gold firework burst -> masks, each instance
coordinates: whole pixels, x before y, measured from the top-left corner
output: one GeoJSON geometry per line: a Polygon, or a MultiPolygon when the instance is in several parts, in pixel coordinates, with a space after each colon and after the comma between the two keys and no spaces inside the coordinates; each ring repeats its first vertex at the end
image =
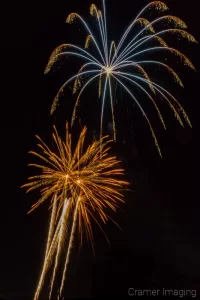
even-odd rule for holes
{"type": "Polygon", "coordinates": [[[123,201],[122,190],[128,183],[120,178],[125,171],[119,167],[119,161],[115,158],[108,155],[111,141],[105,136],[99,140],[94,140],[92,144],[85,148],[84,143],[87,130],[85,126],[82,131],[75,148],[72,147],[72,140],[67,123],[66,130],[66,139],[63,141],[54,126],[53,140],[55,145],[55,151],[51,149],[38,137],[40,143],[38,145],[41,152],[29,152],[41,160],[42,164],[31,164],[29,165],[40,170],[41,174],[29,178],[29,182],[23,186],[29,192],[35,189],[39,189],[41,193],[41,197],[32,207],[30,212],[34,210],[46,200],[50,200],[50,207],[52,211],[44,263],[34,300],[38,299],[49,267],[53,264],[53,271],[50,288],[49,299],[51,297],[54,281],[60,260],[61,253],[66,249],[66,257],[61,281],[60,292],[62,294],[69,259],[74,240],[74,235],[77,228],[82,241],[83,227],[89,239],[93,240],[91,219],[94,219],[101,228],[101,223],[106,223],[110,217],[108,216],[107,209],[115,211],[119,204],[123,201]],[[64,247],[66,241],[68,241],[67,247],[64,247]]]}

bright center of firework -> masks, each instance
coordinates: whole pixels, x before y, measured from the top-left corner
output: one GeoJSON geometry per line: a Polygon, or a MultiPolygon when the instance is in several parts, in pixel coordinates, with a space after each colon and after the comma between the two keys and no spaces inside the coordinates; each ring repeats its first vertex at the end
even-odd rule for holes
{"type": "Polygon", "coordinates": [[[81,180],[77,180],[77,183],[80,184],[81,182],[81,180]]]}
{"type": "Polygon", "coordinates": [[[66,175],[66,179],[70,178],[69,177],[69,175],[66,175]]]}
{"type": "Polygon", "coordinates": [[[106,67],[105,70],[108,76],[109,75],[112,73],[112,67],[106,67]]]}

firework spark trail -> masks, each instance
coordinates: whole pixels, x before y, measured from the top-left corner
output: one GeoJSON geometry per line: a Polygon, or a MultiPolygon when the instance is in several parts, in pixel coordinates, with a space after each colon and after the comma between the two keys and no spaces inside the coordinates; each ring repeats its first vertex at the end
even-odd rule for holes
{"type": "Polygon", "coordinates": [[[109,66],[108,53],[108,39],[107,30],[107,26],[106,13],[105,0],[103,0],[103,9],[104,19],[105,35],[105,48],[106,58],[106,62],[107,66],[109,66]]]}
{"type": "MultiPolygon", "coordinates": [[[[37,289],[35,295],[34,300],[37,300],[41,289],[44,281],[44,277],[47,270],[48,266],[49,255],[48,254],[52,252],[51,249],[51,245],[55,243],[55,238],[57,238],[57,236],[56,231],[54,237],[52,240],[53,235],[53,231],[55,226],[55,222],[57,205],[57,196],[55,195],[54,197],[52,211],[50,223],[48,238],[47,243],[46,251],[45,256],[44,263],[37,289]]],[[[58,226],[60,224],[59,222],[58,226]]]]}
{"type": "Polygon", "coordinates": [[[52,214],[50,222],[49,233],[47,243],[46,251],[45,256],[45,260],[47,256],[49,250],[50,244],[52,240],[55,224],[56,215],[57,205],[57,197],[55,194],[53,201],[52,214]]]}
{"type": "Polygon", "coordinates": [[[115,123],[114,108],[113,99],[112,88],[111,81],[110,77],[108,78],[109,82],[109,88],[111,103],[112,117],[113,127],[114,137],[114,141],[116,141],[116,128],[115,123]]]}
{"type": "Polygon", "coordinates": [[[104,87],[102,102],[102,106],[101,117],[101,126],[100,128],[101,136],[102,138],[103,123],[103,117],[105,102],[107,87],[108,81],[108,77],[106,77],[104,87]]]}
{"type": "MultiPolygon", "coordinates": [[[[92,4],[90,9],[90,13],[92,16],[96,16],[96,18],[97,18],[100,31],[102,43],[102,44],[104,48],[104,31],[102,19],[100,15],[100,12],[98,12],[97,7],[93,4],[92,4]],[[95,10],[95,14],[94,12],[95,10]]],[[[104,49],[104,55],[105,53],[105,47],[104,49]]]]}
{"type": "Polygon", "coordinates": [[[58,237],[58,234],[60,226],[61,223],[59,222],[57,226],[56,233],[55,231],[54,237],[52,241],[51,245],[49,249],[48,255],[46,255],[43,266],[42,271],[41,273],[39,282],[35,293],[34,300],[37,300],[39,297],[39,295],[43,286],[46,273],[49,267],[50,267],[50,263],[56,246],[55,245],[56,242],[58,237]]]}
{"type": "Polygon", "coordinates": [[[143,114],[143,115],[145,118],[149,126],[152,133],[153,139],[154,137],[155,144],[158,150],[161,157],[162,157],[162,156],[158,142],[156,136],[149,120],[141,105],[139,103],[135,96],[131,93],[129,89],[120,81],[122,80],[120,80],[113,75],[112,75],[120,84],[128,93],[134,100],[137,104],[143,114]]]}
{"type": "Polygon", "coordinates": [[[62,295],[63,290],[64,286],[64,284],[66,277],[67,268],[70,260],[70,256],[73,245],[77,223],[78,213],[79,199],[76,204],[75,211],[74,210],[74,215],[72,223],[72,227],[71,231],[70,238],[67,251],[67,255],[66,256],[64,268],[62,278],[60,289],[60,294],[62,295]]]}
{"type": "MultiPolygon", "coordinates": [[[[94,37],[94,36],[91,31],[87,24],[81,16],[75,13],[74,15],[81,20],[81,21],[84,25],[87,31],[88,31],[92,38],[99,53],[102,59],[102,60],[104,63],[105,65],[105,60],[100,49],[99,45],[97,43],[95,38],[94,37]]],[[[67,23],[71,23],[67,21],[69,20],[70,22],[70,14],[68,18],[66,21],[67,23]]]]}
{"type": "Polygon", "coordinates": [[[98,77],[102,76],[98,74],[96,75],[87,81],[86,83],[82,88],[76,100],[76,101],[73,112],[72,117],[71,125],[73,126],[76,116],[76,113],[77,107],[79,103],[80,98],[83,92],[86,88],[92,81],[98,77]]]}
{"type": "Polygon", "coordinates": [[[127,57],[129,55],[136,49],[138,48],[145,43],[154,38],[165,33],[169,33],[171,32],[176,33],[176,32],[182,35],[182,37],[184,37],[188,39],[188,40],[192,42],[196,42],[196,41],[193,36],[187,33],[186,31],[178,29],[167,29],[162,31],[161,31],[152,35],[151,36],[144,39],[145,38],[143,38],[139,40],[134,44],[130,47],[131,48],[126,50],[124,54],[121,54],[121,56],[119,56],[117,60],[116,59],[114,66],[121,58],[121,60],[125,60],[127,57]],[[135,44],[140,43],[137,45],[135,44]]]}
{"type": "MultiPolygon", "coordinates": [[[[68,54],[68,51],[63,51],[62,53],[62,47],[63,49],[68,48],[75,48],[75,50],[78,50],[82,52],[83,53],[79,55],[84,58],[91,59],[93,61],[98,64],[101,64],[99,60],[88,52],[88,51],[81,47],[79,47],[73,44],[64,44],[59,46],[55,49],[50,57],[49,62],[51,65],[51,62],[56,61],[56,60],[60,55],[64,54],[68,54]],[[58,50],[59,48],[59,52],[58,50]]],[[[70,50],[69,54],[71,53],[73,54],[77,52],[71,52],[70,50]]],[[[93,41],[93,36],[91,36],[91,37],[93,41]]]]}
{"type": "Polygon", "coordinates": [[[116,52],[116,45],[114,41],[113,40],[110,47],[109,60],[109,65],[111,65],[111,55],[114,48],[114,50],[115,54],[116,52]]]}
{"type": "Polygon", "coordinates": [[[151,96],[147,91],[146,89],[145,89],[139,84],[135,81],[131,79],[124,75],[122,74],[126,74],[127,76],[127,73],[123,73],[119,74],[118,72],[118,76],[119,76],[126,79],[130,81],[140,88],[146,95],[147,93],[147,95],[155,107],[157,111],[158,115],[158,117],[159,117],[162,124],[165,130],[166,130],[166,126],[164,120],[160,111],[160,110],[155,102],[151,96]]]}
{"type": "MultiPolygon", "coordinates": [[[[159,18],[158,18],[145,26],[129,43],[124,49],[121,53],[119,57],[117,58],[121,58],[123,55],[124,54],[131,50],[136,44],[144,39],[144,40],[149,39],[147,35],[147,38],[146,36],[140,39],[134,43],[133,43],[137,38],[138,37],[149,27],[162,20],[172,18],[174,18],[173,19],[177,17],[170,16],[163,16],[159,18]],[[132,47],[131,45],[132,43],[132,47]]],[[[177,23],[175,24],[180,24],[178,25],[182,28],[186,28],[187,27],[183,21],[177,18],[179,20],[175,22],[177,23]]],[[[157,33],[156,33],[152,36],[150,38],[154,37],[159,34],[161,34],[165,32],[169,32],[175,29],[166,29],[168,30],[161,31],[157,33]]]]}
{"type": "MultiPolygon", "coordinates": [[[[156,50],[164,50],[172,52],[177,52],[177,55],[179,52],[179,55],[184,59],[185,57],[185,62],[191,69],[195,70],[194,66],[193,65],[189,60],[187,57],[186,57],[180,52],[173,48],[167,47],[150,47],[152,48],[148,48],[144,50],[142,50],[132,55],[125,59],[128,60],[132,58],[141,54],[145,54],[144,53],[156,50]]],[[[114,65],[115,68],[121,64],[119,63],[115,64],[114,65]]]]}
{"type": "Polygon", "coordinates": [[[31,166],[39,169],[41,173],[37,176],[29,177],[29,182],[23,186],[29,191],[36,189],[40,189],[41,197],[32,207],[31,211],[36,210],[45,200],[54,199],[53,206],[51,200],[51,206],[52,210],[47,245],[43,267],[33,300],[38,300],[45,281],[45,278],[51,266],[53,266],[49,298],[53,293],[53,287],[61,257],[62,252],[68,232],[68,225],[72,230],[69,239],[69,243],[62,281],[62,288],[63,290],[65,276],[72,247],[77,220],[79,225],[78,230],[80,237],[85,226],[87,237],[93,240],[91,218],[93,218],[99,226],[98,218],[105,224],[109,218],[105,212],[106,206],[115,212],[119,205],[119,203],[123,203],[121,190],[129,183],[125,181],[118,179],[125,171],[118,167],[119,161],[114,157],[109,157],[108,153],[111,141],[104,137],[99,140],[94,140],[92,144],[87,147],[85,145],[86,127],[83,128],[76,144],[72,148],[72,137],[67,123],[66,128],[65,142],[60,138],[54,125],[53,142],[56,150],[52,151],[39,137],[40,143],[38,146],[41,154],[32,151],[31,153],[43,162],[43,164],[31,164],[31,166]],[[71,200],[66,202],[66,198],[71,200]],[[55,219],[55,227],[53,225],[55,219]]]}
{"type": "MultiPolygon", "coordinates": [[[[83,73],[83,69],[87,69],[85,68],[92,66],[90,65],[94,65],[95,64],[90,62],[85,64],[80,68],[80,69],[78,73],[78,77],[76,74],[75,76],[75,80],[73,90],[73,94],[77,94],[76,93],[81,87],[81,79],[84,74],[83,73]]],[[[95,71],[99,72],[99,70],[91,70],[93,71],[97,72],[95,71]]],[[[88,74],[91,73],[93,72],[91,72],[85,71],[89,73],[88,74]]],[[[74,80],[74,75],[73,78],[74,80]]],[[[87,73],[85,74],[87,75],[87,73]]],[[[72,81],[72,78],[71,79],[72,81]]]]}
{"type": "Polygon", "coordinates": [[[156,1],[152,2],[146,5],[139,13],[134,20],[127,29],[121,39],[117,48],[117,55],[124,42],[127,36],[137,21],[138,18],[151,6],[157,2],[158,4],[158,2],[162,5],[163,9],[163,10],[167,10],[168,9],[166,5],[163,3],[159,1],[156,1]]]}
{"type": "MultiPolygon", "coordinates": [[[[121,78],[120,72],[122,68],[126,76],[130,76],[127,70],[130,66],[137,66],[132,74],[143,73],[143,76],[147,79],[146,83],[152,90],[155,94],[155,90],[150,77],[141,65],[148,62],[140,58],[135,61],[137,56],[154,54],[157,51],[163,52],[166,51],[177,56],[185,65],[195,70],[193,65],[186,56],[176,49],[169,47],[166,43],[160,36],[168,33],[177,34],[181,37],[186,39],[191,42],[196,42],[195,38],[190,34],[184,30],[187,26],[182,20],[174,16],[170,15],[159,16],[150,22],[142,16],[143,13],[152,10],[159,12],[164,12],[169,9],[162,1],[154,1],[146,5],[128,27],[117,45],[113,41],[108,45],[108,36],[105,0],[103,0],[103,13],[92,3],[90,13],[98,23],[99,33],[100,40],[95,37],[87,24],[80,15],[73,13],[68,16],[67,23],[72,23],[76,18],[81,21],[89,35],[86,39],[86,49],[70,44],[66,44],[74,49],[74,51],[64,51],[66,47],[62,45],[55,50],[52,55],[46,69],[49,71],[57,60],[59,58],[63,56],[71,55],[87,61],[88,65],[83,65],[78,73],[65,82],[57,94],[53,103],[51,113],[55,111],[59,97],[69,83],[74,80],[74,86],[73,93],[77,93],[83,84],[84,87],[78,95],[75,104],[72,119],[73,124],[77,113],[77,109],[82,93],[96,77],[92,77],[91,81],[87,80],[84,84],[84,78],[92,75],[92,71],[97,72],[97,78],[99,74],[98,94],[102,97],[102,104],[100,116],[100,136],[102,136],[105,105],[107,97],[109,98],[111,107],[114,139],[116,139],[116,128],[114,114],[114,106],[115,102],[111,78],[121,78]],[[157,32],[153,26],[158,23],[164,23],[167,25],[167,29],[161,30],[157,32]],[[126,40],[136,24],[142,27],[139,31],[133,31],[133,36],[127,44],[126,40]],[[90,50],[88,46],[89,41],[94,43],[96,53],[90,54],[90,50]],[[147,46],[150,41],[161,46],[149,47],[147,46]],[[80,73],[84,67],[92,68],[92,70],[80,73]],[[114,73],[115,77],[111,77],[114,73]]],[[[167,64],[159,60],[148,60],[149,64],[161,66],[166,68],[176,83],[183,87],[182,81],[174,70],[167,64]]],[[[159,154],[162,154],[158,145],[154,130],[149,118],[148,120],[159,154]]],[[[189,118],[184,110],[184,118],[189,125],[189,118]]],[[[155,109],[159,112],[158,107],[154,100],[151,100],[154,104],[155,109]]],[[[159,113],[160,119],[164,126],[163,116],[159,113]]],[[[140,89],[146,96],[152,99],[145,91],[140,89]]],[[[169,104],[173,112],[174,110],[173,105],[169,104]]],[[[137,86],[136,80],[131,83],[137,86]]],[[[174,99],[170,96],[169,102],[174,99]]],[[[140,108],[138,100],[137,105],[140,108]]]]}
{"type": "Polygon", "coordinates": [[[167,69],[170,73],[171,74],[173,75],[175,81],[182,87],[184,87],[182,82],[178,75],[172,68],[165,64],[157,61],[152,61],[153,60],[149,61],[140,61],[135,63],[139,64],[137,63],[142,64],[156,64],[160,66],[162,66],[167,69]]]}
{"type": "MultiPolygon", "coordinates": [[[[184,109],[177,99],[170,93],[165,89],[159,85],[153,82],[152,85],[153,83],[155,90],[157,86],[157,91],[167,100],[170,105],[171,102],[169,100],[160,90],[164,91],[178,106],[183,115],[183,116],[185,120],[192,129],[192,125],[190,120],[184,109]]],[[[138,77],[138,79],[143,81],[146,82],[148,81],[142,78],[138,77]]],[[[182,126],[184,125],[182,124],[181,124],[182,126]]]]}
{"type": "MultiPolygon", "coordinates": [[[[52,103],[51,113],[52,115],[55,110],[58,102],[58,98],[63,91],[63,90],[68,83],[72,81],[72,80],[77,78],[77,75],[76,75],[72,77],[60,88],[60,89],[58,93],[58,95],[54,100],[53,105],[52,103]]],[[[86,74],[98,72],[98,70],[91,70],[93,71],[89,71],[81,72],[79,75],[79,76],[84,75],[88,75],[86,74]]],[[[98,75],[93,78],[95,78],[100,75],[98,73],[98,75]]],[[[91,80],[92,82],[92,79],[91,80]]]]}
{"type": "Polygon", "coordinates": [[[57,269],[60,255],[61,251],[61,248],[64,243],[64,240],[66,235],[66,231],[68,218],[66,218],[67,210],[69,206],[70,201],[67,199],[66,199],[63,207],[63,211],[61,217],[61,224],[58,236],[58,243],[57,250],[54,267],[53,272],[53,273],[50,286],[49,299],[51,299],[52,291],[54,282],[57,269]]]}
{"type": "MultiPolygon", "coordinates": [[[[169,97],[173,99],[173,100],[178,106],[178,107],[182,113],[185,120],[188,124],[191,128],[192,127],[191,123],[185,111],[181,105],[177,100],[177,99],[173,97],[173,95],[168,92],[168,91],[152,81],[151,82],[151,83],[154,87],[168,103],[173,112],[174,112],[175,116],[179,122],[181,126],[185,127],[178,112],[177,111],[177,110],[172,104],[168,98],[161,92],[161,90],[165,92],[169,97]]],[[[127,73],[120,72],[120,76],[124,75],[125,76],[126,74],[126,77],[128,80],[127,76],[129,76],[137,79],[146,83],[149,83],[149,81],[145,79],[138,76],[127,73]]]]}

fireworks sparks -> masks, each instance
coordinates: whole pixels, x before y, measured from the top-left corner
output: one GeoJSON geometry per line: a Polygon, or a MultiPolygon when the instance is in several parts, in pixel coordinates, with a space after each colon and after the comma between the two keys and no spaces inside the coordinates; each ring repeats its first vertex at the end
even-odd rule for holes
{"type": "Polygon", "coordinates": [[[67,85],[73,83],[73,94],[77,95],[72,116],[72,126],[76,118],[76,110],[82,95],[89,85],[97,81],[98,94],[102,101],[100,128],[100,139],[85,148],[86,126],[82,131],[75,147],[73,146],[70,132],[67,124],[65,141],[60,137],[54,127],[53,139],[55,148],[51,150],[38,136],[40,152],[29,152],[34,156],[40,159],[41,163],[29,165],[42,171],[36,176],[30,177],[28,183],[24,185],[28,192],[36,189],[40,189],[41,197],[32,207],[30,212],[36,209],[45,201],[50,201],[51,217],[43,266],[37,288],[35,293],[34,300],[39,299],[48,273],[51,269],[52,273],[50,280],[49,299],[51,299],[62,258],[65,258],[60,278],[60,286],[58,299],[61,299],[67,274],[71,253],[75,239],[75,234],[79,233],[81,244],[83,232],[85,232],[89,240],[93,241],[92,225],[91,220],[95,221],[102,230],[101,224],[106,222],[110,219],[108,210],[116,211],[119,204],[123,202],[122,191],[128,183],[121,178],[125,170],[119,168],[119,161],[108,155],[111,141],[103,137],[103,130],[104,112],[107,98],[109,98],[111,108],[114,140],[116,140],[116,130],[114,109],[115,105],[114,91],[119,87],[134,101],[145,119],[149,128],[160,156],[162,156],[161,151],[155,132],[148,116],[134,92],[134,88],[139,89],[151,103],[155,109],[162,125],[166,130],[166,125],[155,96],[160,96],[170,108],[180,125],[184,127],[183,119],[192,127],[189,117],[180,103],[169,91],[151,79],[151,75],[146,71],[146,66],[156,66],[165,69],[171,76],[176,83],[183,87],[180,77],[172,67],[161,60],[150,59],[149,56],[158,52],[169,55],[174,55],[188,68],[195,70],[194,65],[185,55],[178,50],[169,46],[165,39],[165,35],[172,34],[189,42],[196,42],[195,38],[185,30],[187,26],[182,20],[175,16],[165,15],[150,21],[143,17],[143,14],[150,11],[164,12],[169,9],[162,1],[154,1],[145,6],[128,27],[118,43],[108,38],[108,33],[106,15],[105,0],[103,0],[103,11],[99,10],[94,3],[90,8],[90,13],[97,23],[99,31],[99,39],[95,37],[92,30],[81,16],[76,13],[71,13],[65,21],[70,24],[79,20],[84,26],[87,33],[84,48],[71,44],[64,44],[59,46],[53,51],[45,70],[45,74],[49,73],[57,62],[67,56],[74,56],[84,61],[84,63],[75,74],[64,83],[54,99],[51,110],[51,115],[55,111],[60,97],[67,85]],[[157,31],[156,25],[164,24],[164,30],[157,31]]]}
{"type": "MultiPolygon", "coordinates": [[[[85,49],[74,45],[62,45],[55,49],[49,60],[45,73],[49,72],[57,60],[64,56],[75,56],[82,59],[86,62],[78,73],[65,82],[56,96],[52,106],[51,113],[55,111],[60,96],[68,84],[74,81],[75,83],[73,93],[80,91],[77,97],[72,120],[72,125],[75,119],[77,104],[86,88],[96,80],[99,81],[98,93],[102,97],[101,120],[101,126],[100,130],[102,135],[105,101],[109,96],[112,112],[114,139],[116,138],[114,111],[115,100],[113,97],[114,82],[121,86],[130,96],[137,105],[149,125],[151,131],[159,152],[161,154],[160,148],[154,131],[150,121],[139,101],[135,96],[133,91],[128,88],[127,82],[132,83],[132,88],[140,86],[143,93],[149,98],[149,87],[152,93],[156,92],[169,103],[174,101],[174,97],[160,86],[150,79],[152,77],[143,69],[143,64],[162,66],[167,69],[176,83],[183,87],[182,81],[177,74],[169,65],[165,64],[161,61],[145,60],[141,60],[140,56],[151,55],[157,51],[174,54],[182,61],[184,65],[194,70],[196,70],[188,58],[179,51],[168,46],[162,36],[168,33],[174,34],[191,42],[196,42],[193,36],[184,30],[187,26],[182,20],[177,17],[169,15],[162,16],[150,22],[141,15],[146,12],[152,11],[159,12],[164,12],[169,9],[162,1],[153,1],[143,8],[124,33],[119,43],[115,46],[115,42],[108,41],[108,35],[105,4],[105,0],[103,0],[103,12],[96,7],[93,3],[90,8],[90,14],[94,17],[98,24],[99,32],[99,39],[97,40],[93,34],[91,29],[82,17],[78,14],[72,13],[67,17],[66,22],[72,24],[75,20],[81,22],[84,26],[88,34],[85,45],[85,49]],[[154,25],[161,22],[167,29],[156,32],[154,25]],[[141,30],[134,31],[135,26],[141,26],[141,30]],[[90,45],[93,45],[95,49],[88,50],[90,45]],[[131,72],[129,66],[135,66],[131,72]],[[80,78],[84,79],[81,82],[80,78]]],[[[182,116],[191,127],[191,123],[183,108],[179,102],[175,100],[177,105],[176,109],[172,103],[170,106],[182,126],[182,116]],[[179,113],[184,112],[183,116],[179,113]]],[[[159,113],[159,117],[163,120],[158,105],[154,105],[159,113]]]]}
{"type": "Polygon", "coordinates": [[[34,210],[46,200],[50,201],[50,207],[52,210],[45,256],[43,267],[35,295],[34,300],[39,298],[46,276],[47,272],[53,263],[53,273],[51,279],[50,286],[49,299],[51,299],[54,283],[62,253],[64,252],[66,257],[61,280],[60,291],[60,296],[62,296],[70,255],[74,240],[76,228],[82,240],[82,236],[84,228],[88,238],[93,241],[91,218],[95,220],[101,229],[101,223],[106,223],[110,218],[108,214],[108,209],[115,211],[119,204],[124,202],[121,191],[128,183],[120,178],[125,171],[119,167],[119,161],[114,157],[108,155],[111,141],[104,137],[99,140],[94,142],[86,148],[84,142],[87,130],[86,126],[82,131],[75,147],[73,149],[71,136],[67,124],[66,129],[66,139],[63,141],[54,127],[53,140],[56,148],[52,150],[38,137],[40,143],[38,145],[41,152],[29,152],[41,160],[42,164],[29,164],[42,172],[36,176],[30,177],[28,183],[23,186],[29,192],[35,189],[39,189],[41,193],[41,198],[32,207],[30,212],[34,210]]]}

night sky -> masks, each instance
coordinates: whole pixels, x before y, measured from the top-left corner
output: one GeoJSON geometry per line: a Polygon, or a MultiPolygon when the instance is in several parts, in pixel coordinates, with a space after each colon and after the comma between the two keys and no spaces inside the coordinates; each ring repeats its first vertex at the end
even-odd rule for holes
{"type": "MultiPolygon", "coordinates": [[[[124,232],[109,222],[104,229],[110,241],[110,246],[106,241],[102,233],[95,227],[95,258],[89,244],[85,241],[81,250],[76,246],[74,250],[65,290],[66,298],[83,297],[127,296],[128,288],[156,288],[199,289],[200,281],[199,192],[195,193],[193,176],[192,130],[186,125],[184,129],[180,127],[170,110],[163,104],[162,109],[168,129],[165,133],[153,112],[149,111],[158,137],[163,155],[162,161],[159,157],[144,119],[139,111],[127,96],[119,90],[117,97],[116,115],[117,121],[118,141],[114,149],[126,169],[126,177],[131,183],[131,192],[127,192],[125,196],[126,204],[113,216],[124,232]]],[[[28,151],[36,148],[35,134],[40,135],[47,142],[51,143],[52,124],[56,124],[60,129],[64,128],[66,120],[70,121],[74,101],[70,88],[66,89],[64,96],[58,109],[52,118],[49,114],[53,99],[62,83],[78,70],[79,64],[76,59],[68,59],[57,72],[44,76],[44,69],[50,55],[56,46],[70,42],[84,45],[85,32],[81,25],[65,25],[66,16],[75,10],[88,19],[90,0],[74,0],[70,1],[28,1],[5,1],[1,7],[0,27],[1,115],[1,193],[0,218],[0,294],[7,299],[32,299],[42,265],[49,217],[48,205],[44,205],[30,215],[26,215],[32,204],[37,201],[38,193],[27,194],[19,187],[25,183],[30,173],[28,166],[30,159],[28,151]]],[[[192,102],[197,111],[199,96],[199,74],[179,65],[172,58],[173,66],[183,80],[184,90],[172,82],[169,77],[161,77],[155,73],[155,78],[170,90],[182,103],[192,121],[192,102]]],[[[110,18],[110,31],[114,39],[118,41],[125,28],[147,2],[143,0],[125,0],[121,1],[109,0],[107,5],[110,18]]],[[[191,34],[200,42],[199,27],[198,0],[166,0],[171,14],[179,17],[185,21],[191,34]]],[[[99,106],[94,103],[98,99],[92,88],[81,100],[80,116],[82,126],[86,124],[91,132],[97,132],[99,128],[99,106]]],[[[166,38],[169,44],[183,51],[192,60],[198,71],[200,67],[199,46],[186,41],[176,43],[175,39],[166,38]]],[[[94,2],[100,7],[101,0],[94,2]]]]}

